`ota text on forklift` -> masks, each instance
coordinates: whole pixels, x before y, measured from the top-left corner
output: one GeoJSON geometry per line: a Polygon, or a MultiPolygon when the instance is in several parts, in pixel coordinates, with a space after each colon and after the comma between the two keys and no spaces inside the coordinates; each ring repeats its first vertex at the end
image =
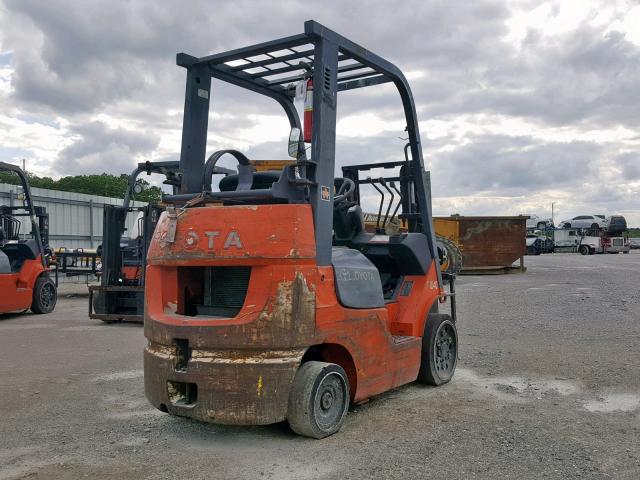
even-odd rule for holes
{"type": "Polygon", "coordinates": [[[145,393],[152,404],[164,412],[215,423],[254,425],[287,421],[297,434],[320,439],[340,430],[350,405],[411,381],[441,386],[452,378],[456,365],[458,340],[455,322],[454,275],[441,274],[431,217],[430,177],[424,168],[415,104],[406,78],[396,66],[314,21],[307,21],[301,34],[200,58],[179,53],[176,62],[187,70],[186,93],[180,165],[180,192],[163,198],[166,205],[149,246],[145,290],[144,331],[148,342],[144,354],[145,393]],[[269,97],[282,105],[291,127],[289,153],[295,160],[279,169],[256,171],[246,156],[237,150],[220,150],[205,160],[212,77],[269,97]],[[338,93],[391,82],[399,92],[406,120],[409,143],[399,161],[344,166],[342,177],[335,175],[336,114],[338,93]],[[381,185],[398,191],[398,218],[407,223],[407,232],[387,233],[383,226],[368,234],[363,227],[360,190],[381,185]],[[303,129],[294,103],[296,84],[311,80],[313,85],[311,108],[303,129]],[[219,158],[228,154],[238,162],[238,172],[223,177],[215,190],[211,179],[219,158]],[[376,179],[360,174],[379,168],[389,173],[376,179]],[[439,312],[439,304],[450,303],[450,314],[439,312]],[[310,140],[310,156],[304,141],[310,140]]]}

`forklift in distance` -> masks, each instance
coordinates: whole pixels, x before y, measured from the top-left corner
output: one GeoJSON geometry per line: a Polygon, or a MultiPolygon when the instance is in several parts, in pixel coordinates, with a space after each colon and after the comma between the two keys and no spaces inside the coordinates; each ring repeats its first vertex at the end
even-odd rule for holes
{"type": "Polygon", "coordinates": [[[145,290],[145,324],[144,378],[146,397],[158,410],[213,423],[250,425],[269,424],[286,420],[297,434],[320,439],[340,430],[350,405],[361,403],[373,396],[412,381],[438,386],[450,381],[456,368],[458,341],[452,290],[454,275],[441,275],[431,216],[430,176],[425,172],[415,106],[407,80],[395,65],[314,21],[307,21],[301,34],[200,58],[178,53],[177,63],[187,70],[186,93],[180,165],[181,177],[180,193],[162,198],[166,205],[149,246],[145,290]],[[407,223],[407,231],[390,235],[380,232],[365,232],[359,191],[368,180],[360,174],[372,168],[373,159],[365,165],[348,166],[341,177],[335,175],[336,116],[338,93],[385,83],[394,84],[401,98],[409,138],[406,158],[383,165],[392,173],[385,181],[399,183],[399,218],[407,223]],[[204,166],[212,77],[272,98],[282,106],[292,128],[288,151],[296,160],[280,170],[256,172],[247,157],[237,150],[223,150],[213,154],[204,166]],[[238,174],[222,177],[217,190],[212,187],[211,169],[224,154],[238,161],[238,174]],[[297,83],[306,81],[310,100],[303,127],[293,101],[297,83]],[[448,303],[451,313],[440,313],[439,306],[448,303]],[[310,140],[310,157],[303,141],[310,140]]]}
{"type": "Polygon", "coordinates": [[[103,240],[97,251],[101,259],[100,285],[89,285],[89,318],[99,319],[107,323],[122,322],[142,323],[143,319],[146,254],[155,226],[165,206],[159,205],[132,206],[131,201],[135,194],[141,193],[143,187],[137,180],[142,173],[150,174],[160,174],[166,177],[163,183],[177,187],[180,183],[179,162],[165,161],[167,162],[141,162],[128,177],[127,188],[122,205],[105,205],[103,217],[103,240]],[[127,219],[129,215],[139,215],[136,225],[137,235],[127,236],[127,219]]]}
{"type": "Polygon", "coordinates": [[[29,181],[24,171],[17,166],[0,161],[0,172],[11,172],[18,176],[22,189],[22,205],[4,205],[0,207],[0,313],[7,313],[31,309],[32,313],[41,314],[51,313],[54,309],[57,299],[57,288],[50,276],[49,260],[51,253],[49,246],[49,218],[44,207],[34,206],[29,181]],[[26,218],[32,228],[28,238],[20,232],[22,225],[21,218],[26,218]]]}

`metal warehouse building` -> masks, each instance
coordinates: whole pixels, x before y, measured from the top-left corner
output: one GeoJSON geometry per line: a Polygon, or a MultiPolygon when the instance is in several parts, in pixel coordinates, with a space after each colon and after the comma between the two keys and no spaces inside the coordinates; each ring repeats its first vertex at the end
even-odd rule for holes
{"type": "MultiPolygon", "coordinates": [[[[50,244],[52,248],[65,247],[69,249],[84,248],[96,248],[102,241],[103,213],[104,205],[122,205],[123,199],[45,189],[37,188],[32,188],[32,194],[35,205],[45,207],[49,215],[50,235],[50,244]]],[[[0,205],[17,205],[21,202],[20,195],[22,191],[21,186],[0,183],[0,205]]],[[[127,228],[130,235],[135,235],[137,216],[132,214],[127,216],[127,228]]],[[[20,233],[28,235],[31,227],[25,226],[24,221],[20,233]]],[[[143,202],[132,202],[131,206],[142,206],[147,204],[143,202]]]]}

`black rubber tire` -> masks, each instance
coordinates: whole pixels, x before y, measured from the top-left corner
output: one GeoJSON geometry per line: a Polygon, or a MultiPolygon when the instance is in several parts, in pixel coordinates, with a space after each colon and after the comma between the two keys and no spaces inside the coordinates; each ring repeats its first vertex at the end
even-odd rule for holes
{"type": "Polygon", "coordinates": [[[588,246],[586,245],[581,245],[579,248],[579,253],[582,255],[588,255],[590,254],[590,250],[588,246]]]}
{"type": "Polygon", "coordinates": [[[564,228],[571,228],[571,223],[565,223],[564,226],[564,228]]]}
{"type": "Polygon", "coordinates": [[[593,223],[591,226],[592,231],[593,230],[597,230],[599,229],[599,225],[597,223],[593,223]]]}
{"type": "Polygon", "coordinates": [[[345,420],[350,401],[349,390],[349,381],[343,368],[336,364],[314,361],[310,361],[302,364],[297,371],[289,394],[287,419],[292,430],[299,435],[319,439],[329,436],[339,431],[345,420]]]}
{"type": "Polygon", "coordinates": [[[526,255],[535,255],[536,250],[535,248],[530,246],[526,248],[526,255]]]}
{"type": "Polygon", "coordinates": [[[51,278],[46,275],[41,275],[36,281],[33,291],[33,295],[31,309],[33,313],[40,314],[45,314],[50,313],[54,310],[57,300],[57,290],[55,284],[51,278]]]}
{"type": "Polygon", "coordinates": [[[457,329],[449,314],[430,314],[426,322],[422,345],[421,363],[417,381],[421,383],[435,386],[439,386],[449,382],[454,374],[457,363],[458,351],[458,340],[457,329]],[[438,336],[438,342],[447,344],[438,346],[436,342],[438,336]],[[448,346],[447,351],[442,350],[442,346],[448,346]],[[444,334],[450,338],[446,339],[444,334]]]}

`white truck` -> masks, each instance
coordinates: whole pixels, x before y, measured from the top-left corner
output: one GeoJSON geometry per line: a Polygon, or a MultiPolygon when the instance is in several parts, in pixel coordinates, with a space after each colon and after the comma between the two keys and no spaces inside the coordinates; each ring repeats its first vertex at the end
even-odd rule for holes
{"type": "Polygon", "coordinates": [[[578,252],[584,255],[591,255],[597,253],[628,253],[630,249],[630,245],[628,240],[625,236],[610,237],[604,232],[599,236],[585,235],[583,230],[574,228],[554,229],[554,243],[556,252],[566,251],[573,252],[578,252]]]}

